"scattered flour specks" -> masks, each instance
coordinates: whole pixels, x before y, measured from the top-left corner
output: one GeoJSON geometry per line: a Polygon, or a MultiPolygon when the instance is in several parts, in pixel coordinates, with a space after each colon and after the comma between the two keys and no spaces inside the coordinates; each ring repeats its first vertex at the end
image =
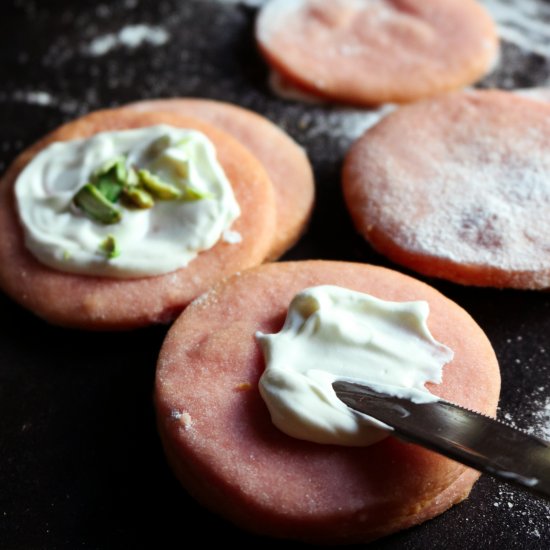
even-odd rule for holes
{"type": "Polygon", "coordinates": [[[216,0],[221,3],[232,4],[238,4],[247,6],[252,7],[259,7],[266,3],[267,0],[216,0]]]}
{"type": "Polygon", "coordinates": [[[67,114],[73,114],[77,112],[80,104],[76,99],[65,98],[61,99],[46,91],[38,90],[16,90],[10,93],[0,92],[0,102],[12,102],[38,106],[43,107],[54,107],[67,114]]]}
{"type": "Polygon", "coordinates": [[[351,142],[359,138],[362,134],[375,125],[384,117],[396,108],[392,105],[387,104],[375,110],[345,109],[338,109],[333,111],[325,112],[309,120],[307,114],[299,121],[299,125],[306,130],[307,136],[310,140],[323,135],[327,135],[342,142],[351,142]]]}
{"type": "Polygon", "coordinates": [[[92,56],[98,57],[106,54],[117,47],[122,46],[129,48],[135,48],[144,44],[148,44],[154,46],[160,46],[168,42],[170,35],[164,28],[157,26],[152,26],[144,24],[137,24],[135,25],[129,25],[124,27],[116,33],[110,33],[99,36],[95,38],[91,41],[86,49],[87,53],[92,56]]]}
{"type": "Polygon", "coordinates": [[[550,17],[550,4],[544,3],[539,0],[481,0],[482,4],[488,9],[498,25],[500,36],[504,41],[509,42],[530,53],[536,53],[543,56],[550,56],[550,26],[547,22],[550,17]]]}
{"type": "Polygon", "coordinates": [[[548,533],[550,517],[550,503],[542,499],[535,499],[528,493],[524,491],[516,490],[504,484],[499,483],[497,498],[493,503],[494,507],[503,509],[513,520],[520,520],[524,527],[523,534],[527,549],[528,539],[535,540],[541,538],[544,533],[545,537],[548,533]]]}
{"type": "Polygon", "coordinates": [[[504,422],[512,428],[521,429],[527,433],[541,438],[550,441],[550,396],[545,386],[539,386],[534,389],[524,407],[518,418],[521,418],[521,422],[516,422],[514,415],[509,412],[501,411],[500,416],[504,422]]]}
{"type": "Polygon", "coordinates": [[[532,426],[527,431],[550,442],[550,395],[542,399],[536,399],[534,402],[535,408],[532,414],[533,422],[532,426]]]}
{"type": "Polygon", "coordinates": [[[509,412],[505,412],[507,413],[504,413],[503,418],[506,424],[511,427],[513,428],[517,428],[517,426],[512,416],[509,412]]]}
{"type": "Polygon", "coordinates": [[[16,91],[13,95],[13,100],[26,103],[44,106],[48,106],[56,103],[55,99],[48,92],[42,91],[16,91]]]}

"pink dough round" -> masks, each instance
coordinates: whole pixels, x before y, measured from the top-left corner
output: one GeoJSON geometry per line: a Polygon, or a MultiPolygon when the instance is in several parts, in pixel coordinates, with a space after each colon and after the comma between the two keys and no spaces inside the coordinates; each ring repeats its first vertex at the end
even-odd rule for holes
{"type": "Polygon", "coordinates": [[[465,311],[432,288],[410,277],[379,267],[339,262],[311,261],[265,265],[231,277],[191,304],[172,327],[162,348],[158,364],[155,395],[159,429],[169,461],[182,484],[200,502],[244,528],[261,534],[326,543],[366,542],[428,520],[466,497],[479,473],[429,451],[390,437],[368,448],[354,448],[314,444],[289,437],[275,428],[257,387],[264,368],[263,356],[254,336],[257,330],[271,334],[281,329],[292,296],[307,287],[328,283],[371,294],[382,299],[402,301],[427,300],[430,306],[429,327],[435,338],[455,350],[454,360],[444,367],[443,384],[428,386],[436,395],[490,415],[495,415],[500,385],[499,369],[492,347],[482,331],[465,311]]]}
{"type": "Polygon", "coordinates": [[[388,116],[355,143],[348,154],[343,168],[343,191],[350,213],[359,232],[381,253],[398,263],[422,273],[469,285],[533,289],[550,288],[550,221],[548,214],[550,203],[550,154],[547,149],[550,136],[550,104],[499,91],[469,91],[455,93],[400,108],[388,116]]]}
{"type": "Polygon", "coordinates": [[[203,99],[185,98],[175,98],[143,101],[128,105],[126,108],[138,111],[163,111],[172,112],[204,120],[230,134],[248,148],[253,155],[260,161],[266,170],[274,186],[276,207],[276,227],[270,252],[268,258],[274,260],[295,244],[303,232],[310,217],[314,201],[314,181],[312,169],[305,151],[284,132],[266,118],[246,109],[224,102],[203,99]]]}
{"type": "Polygon", "coordinates": [[[409,102],[463,87],[476,81],[492,68],[498,51],[498,39],[495,25],[486,9],[474,0],[271,0],[264,5],[259,13],[256,26],[256,38],[261,52],[273,68],[300,89],[326,99],[361,105],[370,105],[388,102],[409,102]]]}
{"type": "Polygon", "coordinates": [[[0,287],[18,302],[50,322],[64,326],[101,330],[128,329],[158,323],[166,323],[175,318],[188,303],[219,280],[241,269],[261,264],[270,250],[275,220],[275,206],[272,185],[262,166],[242,145],[225,133],[194,119],[167,113],[136,113],[119,109],[96,112],[60,127],[19,156],[2,179],[0,190],[0,231],[3,236],[0,240],[0,287]],[[241,234],[243,242],[232,244],[220,241],[211,249],[203,252],[186,267],[165,275],[132,279],[118,279],[77,275],[58,271],[41,264],[25,247],[22,228],[15,210],[13,187],[19,173],[37,153],[52,142],[89,137],[99,132],[151,126],[157,124],[170,124],[178,127],[196,129],[206,134],[215,145],[218,158],[231,183],[242,213],[231,228],[241,234]]]}

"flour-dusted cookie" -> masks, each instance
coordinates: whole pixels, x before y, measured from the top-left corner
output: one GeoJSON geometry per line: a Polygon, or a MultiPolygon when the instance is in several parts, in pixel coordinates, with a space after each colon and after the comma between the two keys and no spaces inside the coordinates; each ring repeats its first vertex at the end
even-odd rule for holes
{"type": "Polygon", "coordinates": [[[272,0],[261,9],[257,19],[256,38],[261,51],[272,67],[301,89],[332,100],[360,105],[369,105],[387,102],[408,102],[459,88],[474,82],[490,70],[498,54],[498,39],[495,25],[486,10],[473,0],[272,0]]]}
{"type": "Polygon", "coordinates": [[[0,230],[3,236],[0,242],[0,285],[14,299],[47,320],[60,325],[90,329],[126,329],[172,320],[188,303],[218,280],[239,270],[261,263],[270,251],[275,220],[275,206],[272,185],[262,166],[242,145],[225,133],[197,120],[173,114],[131,112],[127,110],[107,110],[94,113],[60,127],[19,156],[2,179],[0,193],[0,230]],[[200,131],[209,138],[215,147],[217,157],[230,182],[241,212],[231,228],[238,239],[220,240],[214,247],[199,253],[186,267],[159,276],[128,278],[114,278],[73,274],[48,267],[36,259],[25,246],[23,233],[14,202],[14,183],[25,167],[51,143],[91,137],[101,132],[150,127],[159,124],[200,131]]]}
{"type": "Polygon", "coordinates": [[[286,435],[275,427],[257,386],[264,367],[264,360],[255,332],[274,333],[282,327],[292,296],[306,288],[319,285],[336,285],[393,301],[427,300],[430,310],[428,326],[435,339],[454,350],[454,359],[443,368],[443,384],[428,386],[429,390],[441,397],[494,416],[500,387],[499,369],[493,350],[482,331],[465,311],[429,286],[394,271],[367,265],[338,262],[311,261],[264,265],[228,279],[191,304],[172,327],[163,346],[158,363],[155,394],[159,430],[170,463],[183,486],[203,504],[248,530],[276,537],[286,537],[325,543],[364,542],[415,525],[439,514],[466,497],[479,473],[434,453],[390,437],[368,447],[344,447],[306,442],[286,435]]]}
{"type": "Polygon", "coordinates": [[[343,186],[346,202],[357,229],[377,250],[396,262],[422,273],[469,285],[536,289],[550,287],[550,220],[547,214],[550,206],[550,105],[497,90],[456,93],[402,108],[390,115],[356,142],[348,154],[343,171],[343,186]]]}
{"type": "Polygon", "coordinates": [[[253,112],[238,106],[223,102],[203,99],[184,98],[142,101],[126,107],[138,111],[166,111],[194,117],[208,122],[233,136],[249,149],[263,165],[271,179],[275,190],[276,212],[276,228],[274,232],[272,247],[269,254],[270,259],[277,259],[298,240],[304,230],[312,211],[314,199],[314,182],[312,169],[306,154],[303,149],[278,127],[267,119],[253,112]]]}

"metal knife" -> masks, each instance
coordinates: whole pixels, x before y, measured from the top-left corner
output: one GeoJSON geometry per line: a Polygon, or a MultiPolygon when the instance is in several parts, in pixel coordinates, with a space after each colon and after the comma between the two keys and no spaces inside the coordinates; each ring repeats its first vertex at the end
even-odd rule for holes
{"type": "Polygon", "coordinates": [[[468,410],[449,402],[441,400],[432,403],[416,404],[409,400],[380,393],[370,387],[343,381],[335,381],[333,387],[338,398],[351,408],[372,417],[393,429],[393,436],[422,446],[483,472],[523,487],[539,495],[550,498],[550,442],[527,434],[479,413],[468,410]]]}

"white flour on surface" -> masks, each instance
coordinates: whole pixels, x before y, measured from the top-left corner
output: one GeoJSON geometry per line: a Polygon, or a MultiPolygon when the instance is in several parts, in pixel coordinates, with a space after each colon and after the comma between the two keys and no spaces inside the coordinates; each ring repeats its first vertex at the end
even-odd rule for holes
{"type": "Polygon", "coordinates": [[[43,106],[47,106],[54,105],[57,103],[55,99],[51,94],[45,91],[16,91],[11,98],[15,101],[30,104],[43,106]]]}
{"type": "Polygon", "coordinates": [[[78,111],[79,102],[73,99],[61,99],[53,95],[49,92],[41,90],[16,90],[10,93],[0,92],[0,102],[11,101],[9,102],[19,103],[41,107],[50,107],[59,109],[62,112],[72,115],[78,111]]]}
{"type": "Polygon", "coordinates": [[[531,435],[550,441],[550,395],[545,386],[540,386],[529,396],[530,404],[528,418],[529,425],[524,430],[531,435]]]}
{"type": "Polygon", "coordinates": [[[220,3],[231,4],[238,4],[247,6],[252,7],[259,7],[266,3],[269,0],[216,0],[220,3]]]}
{"type": "MultiPolygon", "coordinates": [[[[548,520],[550,520],[550,504],[546,501],[542,499],[534,499],[531,494],[525,491],[517,489],[500,482],[494,481],[499,484],[497,491],[497,499],[492,503],[493,507],[503,509],[509,518],[513,520],[520,521],[524,527],[523,535],[528,538],[532,541],[547,536],[548,530],[548,520]],[[543,520],[547,517],[547,521],[543,520]]],[[[525,548],[529,547],[527,539],[525,548]]]]}
{"type": "Polygon", "coordinates": [[[534,414],[534,423],[532,429],[528,430],[531,433],[546,440],[550,441],[550,397],[546,397],[544,401],[539,404],[540,405],[534,414]]]}
{"type": "Polygon", "coordinates": [[[160,46],[168,42],[170,35],[165,29],[159,26],[152,26],[145,24],[127,25],[115,33],[110,33],[99,36],[91,40],[86,49],[86,53],[94,57],[98,57],[106,54],[116,48],[121,46],[132,49],[144,44],[148,44],[154,46],[160,46]]]}
{"type": "Polygon", "coordinates": [[[481,0],[481,4],[485,6],[497,23],[500,36],[504,41],[509,42],[530,53],[535,53],[546,57],[550,57],[550,13],[550,4],[537,0],[481,0]]]}
{"type": "Polygon", "coordinates": [[[325,112],[316,113],[314,117],[307,113],[301,116],[298,122],[300,129],[304,131],[308,140],[313,139],[319,136],[327,135],[345,144],[349,144],[357,139],[395,109],[394,105],[386,104],[377,109],[366,110],[362,109],[342,108],[325,112]]]}

